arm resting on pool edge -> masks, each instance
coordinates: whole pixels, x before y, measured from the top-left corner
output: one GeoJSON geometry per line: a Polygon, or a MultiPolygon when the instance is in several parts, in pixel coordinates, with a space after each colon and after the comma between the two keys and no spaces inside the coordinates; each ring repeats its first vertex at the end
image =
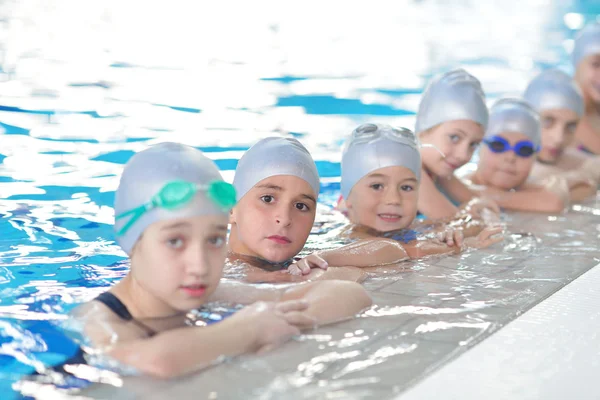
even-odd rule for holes
{"type": "Polygon", "coordinates": [[[564,198],[553,192],[539,187],[532,187],[530,186],[524,189],[510,192],[487,191],[491,198],[495,200],[502,208],[518,211],[525,211],[547,213],[562,213],[567,205],[564,198]]]}
{"type": "Polygon", "coordinates": [[[332,250],[318,251],[317,254],[326,261],[329,267],[340,267],[344,266],[361,267],[371,267],[375,266],[399,263],[408,259],[408,255],[402,244],[395,240],[384,238],[371,238],[361,240],[332,250]]]}
{"type": "Polygon", "coordinates": [[[233,281],[221,282],[215,293],[211,296],[210,301],[223,301],[241,304],[247,304],[257,301],[272,301],[303,300],[307,302],[308,306],[304,313],[314,319],[314,324],[319,326],[337,322],[351,317],[372,304],[372,300],[367,292],[360,284],[348,281],[332,280],[325,280],[321,281],[300,283],[282,289],[270,285],[264,288],[233,281]]]}
{"type": "Polygon", "coordinates": [[[153,337],[120,342],[107,349],[106,354],[119,361],[135,368],[142,373],[165,379],[186,375],[208,367],[225,357],[255,352],[274,347],[299,333],[299,327],[295,326],[298,321],[305,325],[307,318],[302,314],[307,305],[301,301],[278,303],[287,308],[281,312],[277,310],[277,304],[260,302],[244,309],[219,323],[204,327],[188,327],[178,328],[159,333],[153,337]]]}

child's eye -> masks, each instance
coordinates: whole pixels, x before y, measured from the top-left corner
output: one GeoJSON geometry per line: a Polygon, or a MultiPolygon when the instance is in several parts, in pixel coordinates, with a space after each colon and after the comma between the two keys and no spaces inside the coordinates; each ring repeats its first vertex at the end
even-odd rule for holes
{"type": "Polygon", "coordinates": [[[382,190],[384,188],[383,184],[377,183],[373,183],[375,184],[371,184],[370,187],[376,191],[382,190]]]}
{"type": "Polygon", "coordinates": [[[452,143],[458,143],[460,140],[461,139],[459,135],[455,134],[451,134],[450,133],[449,138],[452,143]]]}
{"type": "Polygon", "coordinates": [[[401,187],[402,191],[409,192],[414,190],[414,188],[410,185],[402,185],[401,187]]]}
{"type": "Polygon", "coordinates": [[[577,127],[577,123],[569,123],[566,128],[567,132],[570,134],[574,133],[575,132],[577,127]]]}
{"type": "Polygon", "coordinates": [[[303,211],[308,211],[311,209],[304,203],[296,203],[295,206],[298,210],[303,211]]]}
{"type": "Polygon", "coordinates": [[[479,146],[481,142],[471,142],[470,144],[470,148],[474,149],[478,147],[479,146]]]}
{"type": "Polygon", "coordinates": [[[215,237],[210,237],[208,240],[209,243],[215,247],[219,248],[223,246],[225,243],[225,238],[222,236],[213,236],[215,237]]]}
{"type": "Polygon", "coordinates": [[[270,195],[265,195],[261,197],[261,200],[266,203],[272,203],[274,201],[274,197],[270,195]]]}
{"type": "Polygon", "coordinates": [[[179,249],[182,247],[183,247],[184,242],[183,239],[179,238],[172,238],[167,241],[168,246],[175,249],[179,249]]]}
{"type": "Polygon", "coordinates": [[[554,118],[552,118],[546,117],[548,118],[544,118],[542,122],[543,122],[543,127],[546,128],[551,128],[553,126],[554,122],[554,118]]]}

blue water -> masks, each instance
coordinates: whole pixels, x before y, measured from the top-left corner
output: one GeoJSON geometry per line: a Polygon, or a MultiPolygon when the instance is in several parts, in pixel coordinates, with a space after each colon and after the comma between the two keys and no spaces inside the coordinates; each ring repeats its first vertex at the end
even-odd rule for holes
{"type": "Polygon", "coordinates": [[[575,30],[600,14],[600,3],[593,1],[568,1],[558,4],[542,1],[521,1],[518,6],[500,2],[469,2],[405,1],[357,8],[344,4],[299,3],[293,8],[273,2],[263,9],[240,2],[234,16],[226,5],[213,4],[207,10],[190,1],[149,5],[141,2],[99,2],[93,5],[72,1],[51,2],[20,0],[0,3],[0,394],[9,393],[11,385],[23,374],[33,371],[37,362],[54,363],[73,353],[74,345],[52,327],[73,305],[93,298],[127,273],[125,256],[114,242],[111,228],[114,191],[122,167],[134,153],[158,141],[179,141],[198,147],[213,158],[229,182],[241,154],[257,139],[271,135],[293,136],[303,141],[314,154],[323,182],[321,204],[325,210],[339,196],[340,148],[344,136],[359,123],[372,120],[413,127],[414,114],[422,88],[433,74],[461,65],[481,79],[490,102],[502,95],[517,95],[537,70],[556,65],[570,72],[568,53],[575,30]]]}

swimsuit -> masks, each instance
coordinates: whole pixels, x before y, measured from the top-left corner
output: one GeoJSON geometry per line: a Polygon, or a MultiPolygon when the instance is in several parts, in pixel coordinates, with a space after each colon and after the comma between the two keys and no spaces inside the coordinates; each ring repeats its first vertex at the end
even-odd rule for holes
{"type": "Polygon", "coordinates": [[[588,149],[584,146],[583,145],[579,145],[578,144],[577,149],[584,153],[592,155],[596,155],[597,154],[588,149]]]}
{"type": "Polygon", "coordinates": [[[408,243],[417,239],[417,231],[409,229],[402,229],[402,230],[384,233],[382,237],[388,238],[404,243],[408,243]]]}

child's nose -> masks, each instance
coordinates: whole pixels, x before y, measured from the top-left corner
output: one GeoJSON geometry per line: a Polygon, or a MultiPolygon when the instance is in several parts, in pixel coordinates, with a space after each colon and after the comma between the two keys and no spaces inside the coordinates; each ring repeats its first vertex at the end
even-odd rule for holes
{"type": "Polygon", "coordinates": [[[391,190],[391,189],[386,191],[386,195],[385,200],[386,204],[400,205],[402,202],[402,198],[400,194],[397,190],[391,190]]]}
{"type": "Polygon", "coordinates": [[[290,225],[291,221],[291,214],[290,210],[286,207],[280,207],[277,211],[275,218],[277,224],[280,225],[286,226],[290,225]]]}

